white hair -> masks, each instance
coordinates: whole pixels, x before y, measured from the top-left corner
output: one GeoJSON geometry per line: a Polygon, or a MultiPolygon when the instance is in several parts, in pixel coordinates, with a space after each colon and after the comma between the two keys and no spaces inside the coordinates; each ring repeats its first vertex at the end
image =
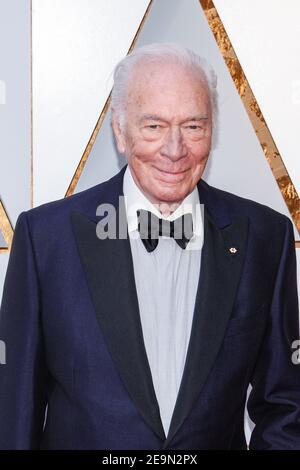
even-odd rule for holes
{"type": "Polygon", "coordinates": [[[174,62],[195,71],[199,74],[199,79],[206,85],[210,102],[212,113],[212,123],[215,132],[218,110],[217,77],[213,69],[205,59],[201,57],[191,50],[175,43],[152,43],[135,49],[119,62],[115,67],[113,76],[114,82],[111,99],[111,107],[114,111],[120,127],[123,128],[125,119],[125,114],[124,110],[125,106],[127,88],[129,83],[131,74],[137,64],[142,62],[146,63],[162,61],[166,62],[174,62]]]}

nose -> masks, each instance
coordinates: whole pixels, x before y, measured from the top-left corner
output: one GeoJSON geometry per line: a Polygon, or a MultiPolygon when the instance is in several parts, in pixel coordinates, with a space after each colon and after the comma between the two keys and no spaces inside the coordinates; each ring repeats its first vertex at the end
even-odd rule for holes
{"type": "Polygon", "coordinates": [[[179,127],[170,127],[165,137],[164,143],[161,149],[161,155],[167,157],[171,160],[176,161],[183,157],[187,154],[187,149],[183,139],[181,131],[179,127]]]}

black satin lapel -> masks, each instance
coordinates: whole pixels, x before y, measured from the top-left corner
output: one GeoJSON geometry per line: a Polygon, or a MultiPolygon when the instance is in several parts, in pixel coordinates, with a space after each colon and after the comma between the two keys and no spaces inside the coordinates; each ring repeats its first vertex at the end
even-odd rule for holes
{"type": "Polygon", "coordinates": [[[170,441],[183,423],[198,397],[212,367],[222,343],[226,328],[233,306],[243,264],[248,228],[248,221],[246,217],[237,220],[229,226],[221,230],[214,223],[205,210],[204,225],[204,242],[202,253],[200,275],[195,304],[192,328],[185,366],[182,379],[167,438],[164,444],[164,448],[169,445],[170,441]],[[232,247],[236,248],[238,252],[231,254],[228,249],[232,247]]]}
{"type": "Polygon", "coordinates": [[[96,224],[80,213],[73,212],[72,221],[75,237],[77,241],[79,252],[99,324],[114,362],[131,398],[145,421],[162,440],[166,439],[161,420],[150,369],[144,343],[137,296],[134,277],[134,273],[129,239],[110,239],[100,240],[96,235],[96,224]]]}

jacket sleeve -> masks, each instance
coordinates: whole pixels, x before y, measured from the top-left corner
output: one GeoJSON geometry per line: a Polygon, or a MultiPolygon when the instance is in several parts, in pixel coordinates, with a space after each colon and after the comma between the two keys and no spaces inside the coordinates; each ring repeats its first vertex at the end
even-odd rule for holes
{"type": "Polygon", "coordinates": [[[256,424],[251,436],[249,449],[291,450],[300,449],[300,364],[293,360],[293,346],[299,337],[299,318],[296,269],[296,258],[292,223],[286,218],[285,237],[275,283],[272,301],[267,324],[265,335],[259,356],[251,378],[252,389],[250,393],[247,406],[250,418],[256,424]]]}
{"type": "Polygon", "coordinates": [[[4,286],[0,315],[0,339],[5,343],[6,351],[6,363],[0,366],[0,449],[35,449],[39,448],[44,421],[46,403],[47,373],[43,342],[40,314],[40,304],[38,278],[34,251],[29,229],[27,213],[22,211],[17,221],[4,286]]]}

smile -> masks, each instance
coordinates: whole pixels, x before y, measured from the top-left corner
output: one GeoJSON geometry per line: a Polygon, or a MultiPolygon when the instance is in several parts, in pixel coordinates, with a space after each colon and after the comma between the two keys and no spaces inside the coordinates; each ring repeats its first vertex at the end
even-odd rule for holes
{"type": "Polygon", "coordinates": [[[185,176],[185,174],[188,170],[187,168],[186,170],[179,172],[171,172],[159,169],[155,167],[153,167],[154,169],[158,174],[160,178],[161,179],[167,182],[177,182],[183,180],[185,176]]]}

